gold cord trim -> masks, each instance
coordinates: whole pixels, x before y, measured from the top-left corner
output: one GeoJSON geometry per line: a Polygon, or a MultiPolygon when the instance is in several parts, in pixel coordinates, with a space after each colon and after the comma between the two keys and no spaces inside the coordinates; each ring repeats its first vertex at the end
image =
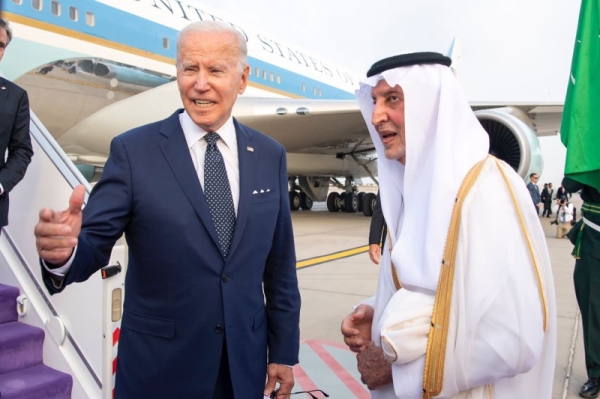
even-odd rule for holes
{"type": "Polygon", "coordinates": [[[538,265],[531,240],[529,236],[519,207],[512,187],[505,173],[498,160],[496,158],[496,163],[501,172],[510,192],[512,200],[520,222],[521,227],[526,239],[533,263],[537,279],[542,303],[543,313],[543,331],[546,332],[547,322],[547,314],[548,312],[547,307],[546,296],[543,287],[542,280],[538,265]]]}
{"type": "Polygon", "coordinates": [[[390,232],[389,227],[387,230],[387,240],[390,256],[390,261],[391,269],[394,285],[396,289],[396,291],[400,290],[402,287],[401,283],[398,276],[397,271],[395,267],[391,258],[392,252],[392,244],[390,232]]]}
{"type": "Polygon", "coordinates": [[[448,333],[450,310],[455,263],[461,215],[462,205],[468,193],[477,179],[487,158],[474,165],[464,178],[456,197],[449,228],[442,262],[436,297],[433,309],[432,322],[430,329],[425,362],[422,399],[429,399],[440,394],[442,389],[447,337],[448,333]]]}

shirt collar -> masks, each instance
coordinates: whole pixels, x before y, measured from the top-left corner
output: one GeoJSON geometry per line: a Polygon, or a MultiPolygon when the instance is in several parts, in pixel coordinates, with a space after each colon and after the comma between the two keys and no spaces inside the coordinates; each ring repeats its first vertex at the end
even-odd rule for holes
{"type": "MultiPolygon", "coordinates": [[[[190,148],[197,142],[202,139],[207,133],[206,131],[195,124],[185,109],[179,116],[180,123],[187,143],[188,148],[190,148]]],[[[236,141],[235,131],[235,127],[233,123],[233,118],[231,115],[225,123],[217,132],[226,145],[230,148],[232,148],[236,141]]]]}

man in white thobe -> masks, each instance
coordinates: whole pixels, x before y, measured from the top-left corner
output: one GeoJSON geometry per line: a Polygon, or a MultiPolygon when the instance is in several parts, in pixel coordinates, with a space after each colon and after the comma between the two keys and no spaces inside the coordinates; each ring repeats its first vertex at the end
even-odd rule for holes
{"type": "Polygon", "coordinates": [[[377,293],[344,319],[341,326],[345,341],[356,353],[362,379],[372,391],[372,398],[550,398],[555,364],[556,324],[554,289],[550,262],[544,234],[522,179],[505,163],[487,155],[490,139],[474,115],[449,67],[451,59],[435,53],[414,53],[385,59],[374,64],[357,92],[357,97],[378,154],[379,185],[383,212],[390,234],[382,259],[377,293]]]}

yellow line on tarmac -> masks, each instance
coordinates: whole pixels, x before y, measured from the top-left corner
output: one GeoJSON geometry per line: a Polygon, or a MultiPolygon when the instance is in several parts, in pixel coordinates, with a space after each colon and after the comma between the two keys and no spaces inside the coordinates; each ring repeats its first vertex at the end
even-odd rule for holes
{"type": "Polygon", "coordinates": [[[296,267],[298,269],[300,269],[311,266],[344,258],[356,255],[367,252],[369,248],[368,244],[367,246],[363,246],[326,255],[316,257],[297,262],[296,267]]]}

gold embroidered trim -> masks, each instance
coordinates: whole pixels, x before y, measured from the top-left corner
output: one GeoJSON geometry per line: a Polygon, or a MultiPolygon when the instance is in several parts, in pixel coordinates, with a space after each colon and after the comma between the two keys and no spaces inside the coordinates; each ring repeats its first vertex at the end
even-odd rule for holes
{"type": "Polygon", "coordinates": [[[477,179],[487,158],[474,165],[465,177],[458,191],[453,210],[443,256],[436,297],[434,305],[431,325],[429,335],[425,361],[422,399],[429,399],[440,394],[442,389],[447,337],[448,332],[454,270],[454,265],[458,243],[458,236],[460,224],[462,205],[468,193],[477,179]]]}
{"type": "Polygon", "coordinates": [[[397,271],[395,267],[391,258],[392,252],[392,245],[391,236],[388,227],[387,232],[387,240],[390,256],[390,261],[391,269],[394,285],[396,289],[396,291],[400,290],[402,287],[401,283],[398,276],[397,271]]]}
{"type": "Polygon", "coordinates": [[[508,178],[505,173],[498,160],[496,158],[496,163],[501,172],[510,192],[513,203],[518,216],[522,230],[525,236],[534,267],[537,278],[538,286],[539,288],[543,311],[543,331],[546,332],[547,320],[547,316],[548,312],[547,307],[546,296],[543,288],[542,279],[536,259],[532,243],[530,238],[527,232],[525,224],[513,190],[508,178]]]}

